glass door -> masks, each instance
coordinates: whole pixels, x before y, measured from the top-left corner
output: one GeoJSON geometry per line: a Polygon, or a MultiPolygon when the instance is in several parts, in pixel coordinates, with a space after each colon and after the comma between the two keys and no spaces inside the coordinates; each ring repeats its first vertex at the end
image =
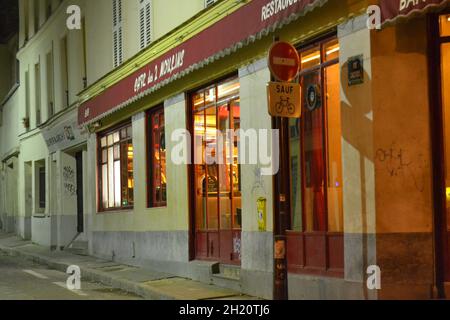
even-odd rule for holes
{"type": "Polygon", "coordinates": [[[240,128],[240,114],[239,83],[236,78],[201,90],[193,95],[192,101],[193,109],[193,126],[194,134],[193,139],[194,161],[194,199],[196,230],[195,237],[196,259],[216,260],[224,263],[239,264],[241,257],[241,231],[242,213],[241,206],[240,167],[238,163],[238,138],[232,133],[240,128]]]}

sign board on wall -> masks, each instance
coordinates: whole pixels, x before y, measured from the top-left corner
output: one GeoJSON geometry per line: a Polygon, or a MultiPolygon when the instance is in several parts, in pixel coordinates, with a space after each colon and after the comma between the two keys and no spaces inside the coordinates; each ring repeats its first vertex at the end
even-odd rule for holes
{"type": "Polygon", "coordinates": [[[293,17],[299,17],[314,8],[325,4],[328,0],[291,0],[285,1],[263,0],[252,0],[242,7],[226,16],[221,20],[158,57],[117,83],[103,91],[99,94],[82,103],[78,112],[78,118],[79,124],[91,123],[107,115],[128,105],[175,80],[180,78],[218,59],[222,58],[244,46],[250,44],[261,36],[269,32],[274,26],[283,22],[292,21],[293,17]]]}
{"type": "Polygon", "coordinates": [[[348,82],[349,86],[351,86],[364,83],[364,75],[363,56],[361,55],[359,56],[352,57],[348,59],[348,82]]]}
{"type": "Polygon", "coordinates": [[[450,3],[450,0],[385,0],[379,0],[379,5],[381,9],[383,23],[393,22],[399,18],[403,18],[417,14],[426,12],[428,10],[434,7],[438,7],[443,6],[447,3],[450,3]]]}
{"type": "Polygon", "coordinates": [[[301,89],[300,84],[296,83],[276,82],[270,82],[267,88],[268,92],[268,96],[269,114],[274,117],[297,118],[301,118],[301,89]]]}
{"type": "Polygon", "coordinates": [[[59,150],[64,150],[82,143],[87,139],[87,132],[79,127],[76,119],[72,119],[61,122],[43,129],[42,133],[48,147],[49,153],[53,153],[59,150]]]}

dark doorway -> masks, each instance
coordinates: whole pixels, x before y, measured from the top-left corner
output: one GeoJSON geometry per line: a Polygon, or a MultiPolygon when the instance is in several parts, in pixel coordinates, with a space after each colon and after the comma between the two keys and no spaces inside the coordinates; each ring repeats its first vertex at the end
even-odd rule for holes
{"type": "Polygon", "coordinates": [[[83,197],[83,152],[79,152],[75,154],[76,160],[76,172],[77,180],[76,178],[77,188],[77,231],[80,233],[84,232],[84,217],[83,202],[84,204],[83,197]]]}

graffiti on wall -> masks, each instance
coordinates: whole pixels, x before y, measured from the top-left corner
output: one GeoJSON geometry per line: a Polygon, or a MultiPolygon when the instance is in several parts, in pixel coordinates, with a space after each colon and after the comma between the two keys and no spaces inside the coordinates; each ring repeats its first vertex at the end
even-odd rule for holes
{"type": "Polygon", "coordinates": [[[77,190],[76,185],[76,181],[75,170],[70,166],[65,166],[63,169],[63,182],[64,194],[67,196],[76,196],[77,190]]]}
{"type": "Polygon", "coordinates": [[[377,150],[375,158],[382,166],[391,178],[401,178],[405,183],[413,185],[415,189],[421,193],[425,191],[425,181],[423,171],[426,167],[426,160],[423,153],[413,154],[406,149],[401,147],[394,141],[389,148],[381,148],[377,150]]]}

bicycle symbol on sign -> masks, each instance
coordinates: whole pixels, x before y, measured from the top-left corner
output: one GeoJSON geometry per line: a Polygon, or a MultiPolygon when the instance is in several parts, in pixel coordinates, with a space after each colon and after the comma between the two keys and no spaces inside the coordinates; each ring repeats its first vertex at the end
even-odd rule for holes
{"type": "Polygon", "coordinates": [[[288,97],[284,99],[281,97],[280,96],[280,100],[276,105],[276,109],[277,113],[282,113],[285,108],[288,112],[288,113],[292,115],[295,114],[295,105],[290,102],[290,98],[288,97]]]}

